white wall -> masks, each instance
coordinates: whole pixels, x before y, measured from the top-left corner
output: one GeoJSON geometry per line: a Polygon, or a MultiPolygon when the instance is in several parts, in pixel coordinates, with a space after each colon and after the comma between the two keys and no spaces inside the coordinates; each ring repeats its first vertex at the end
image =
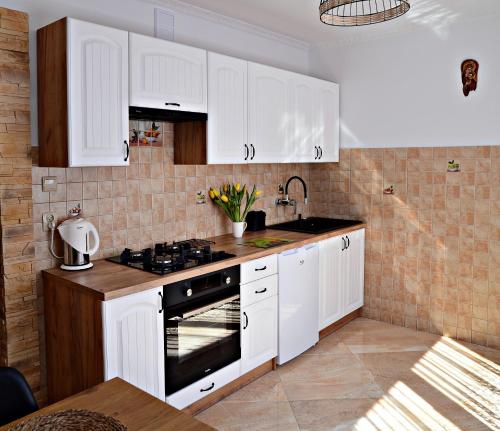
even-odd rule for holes
{"type": "MultiPolygon", "coordinates": [[[[205,19],[187,10],[174,10],[175,22],[175,41],[222,53],[303,73],[308,73],[309,59],[308,47],[304,44],[265,32],[255,31],[248,27],[239,25],[237,21],[215,17],[205,19]]],[[[30,22],[30,58],[32,101],[32,143],[37,146],[36,119],[36,29],[66,16],[89,21],[147,35],[154,35],[154,4],[136,0],[2,0],[2,6],[29,13],[30,22]]]]}
{"type": "Polygon", "coordinates": [[[500,33],[496,19],[484,19],[461,24],[455,23],[447,28],[427,26],[418,31],[395,34],[387,37],[343,46],[316,46],[311,48],[310,67],[313,75],[339,82],[341,91],[341,146],[346,147],[466,146],[473,145],[500,145],[500,33]],[[460,66],[464,58],[475,58],[480,62],[478,90],[465,98],[462,92],[460,66]]]}

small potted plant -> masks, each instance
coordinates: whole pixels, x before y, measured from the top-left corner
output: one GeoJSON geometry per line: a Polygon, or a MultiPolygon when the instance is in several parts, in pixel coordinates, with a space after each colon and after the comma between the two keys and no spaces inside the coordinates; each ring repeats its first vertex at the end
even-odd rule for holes
{"type": "Polygon", "coordinates": [[[249,193],[246,186],[241,187],[240,183],[233,184],[225,184],[218,189],[214,188],[210,188],[209,195],[212,201],[222,209],[232,222],[233,234],[234,238],[241,238],[247,226],[245,220],[248,213],[251,209],[257,199],[261,194],[254,185],[251,193],[249,193]],[[242,202],[246,196],[246,203],[242,212],[242,202]]]}

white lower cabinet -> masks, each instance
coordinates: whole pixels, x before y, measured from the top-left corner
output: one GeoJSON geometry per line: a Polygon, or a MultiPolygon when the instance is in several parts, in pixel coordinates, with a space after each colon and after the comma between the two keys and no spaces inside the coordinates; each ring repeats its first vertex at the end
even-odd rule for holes
{"type": "Polygon", "coordinates": [[[319,330],[323,329],[363,306],[364,298],[364,268],[365,230],[361,229],[347,234],[328,239],[319,243],[320,250],[319,281],[319,330]]]}
{"type": "Polygon", "coordinates": [[[163,317],[161,301],[162,287],[103,302],[103,329],[105,364],[105,380],[119,377],[158,398],[164,400],[165,395],[163,317]]]}
{"type": "Polygon", "coordinates": [[[241,334],[241,371],[243,375],[277,356],[278,342],[278,296],[273,296],[267,299],[263,300],[242,309],[241,334]]]}
{"type": "Polygon", "coordinates": [[[177,392],[167,397],[166,402],[170,405],[178,409],[182,409],[211,394],[231,382],[240,377],[240,361],[237,361],[223,368],[177,392]]]}

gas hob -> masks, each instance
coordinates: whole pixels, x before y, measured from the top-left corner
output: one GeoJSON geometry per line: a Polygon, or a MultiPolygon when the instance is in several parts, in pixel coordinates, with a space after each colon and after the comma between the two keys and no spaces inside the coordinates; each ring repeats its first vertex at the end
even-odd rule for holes
{"type": "Polygon", "coordinates": [[[155,244],[154,248],[148,248],[138,251],[134,251],[127,248],[119,255],[106,259],[109,261],[161,275],[163,275],[188,269],[231,258],[236,256],[222,251],[216,251],[212,250],[213,242],[205,240],[193,239],[177,242],[169,243],[159,243],[155,244]]]}

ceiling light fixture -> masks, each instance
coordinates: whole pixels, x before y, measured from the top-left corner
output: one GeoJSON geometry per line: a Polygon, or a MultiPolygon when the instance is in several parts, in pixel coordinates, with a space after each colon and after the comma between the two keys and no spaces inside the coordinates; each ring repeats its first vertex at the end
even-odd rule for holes
{"type": "Polygon", "coordinates": [[[320,14],[320,19],[323,23],[334,26],[359,26],[373,24],[390,20],[398,17],[406,13],[410,8],[409,1],[405,0],[321,0],[319,8],[320,14]]]}

